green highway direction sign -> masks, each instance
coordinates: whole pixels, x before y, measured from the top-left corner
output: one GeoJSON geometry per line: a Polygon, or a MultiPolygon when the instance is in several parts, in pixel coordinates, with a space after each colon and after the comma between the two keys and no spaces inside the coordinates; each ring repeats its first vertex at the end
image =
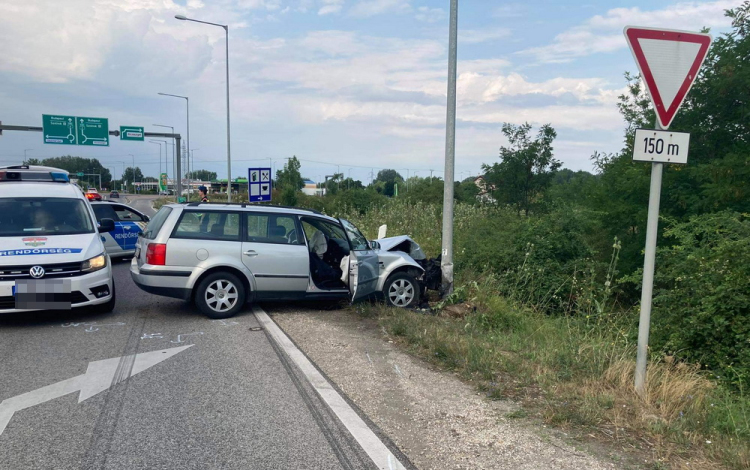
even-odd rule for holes
{"type": "Polygon", "coordinates": [[[76,117],[77,125],[78,123],[77,129],[78,145],[103,146],[109,146],[109,139],[108,118],[102,118],[76,117]]]}
{"type": "Polygon", "coordinates": [[[77,175],[79,177],[84,176],[84,173],[82,172],[78,172],[77,175]]]}
{"type": "Polygon", "coordinates": [[[76,118],[72,116],[43,115],[43,136],[45,144],[52,144],[73,145],[77,145],[76,128],[76,118]]]}
{"type": "Polygon", "coordinates": [[[71,116],[43,115],[43,138],[45,144],[74,145],[103,146],[109,146],[109,138],[108,119],[104,118],[78,117],[71,116]]]}
{"type": "Polygon", "coordinates": [[[144,141],[144,127],[128,126],[120,126],[120,140],[129,141],[144,141]]]}

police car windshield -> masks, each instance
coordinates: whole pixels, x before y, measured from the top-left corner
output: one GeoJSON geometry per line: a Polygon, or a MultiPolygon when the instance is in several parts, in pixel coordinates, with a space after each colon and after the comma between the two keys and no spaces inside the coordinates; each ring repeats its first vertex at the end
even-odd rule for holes
{"type": "Polygon", "coordinates": [[[72,198],[1,198],[0,203],[0,237],[43,235],[68,235],[88,233],[94,233],[94,227],[83,200],[72,198]]]}

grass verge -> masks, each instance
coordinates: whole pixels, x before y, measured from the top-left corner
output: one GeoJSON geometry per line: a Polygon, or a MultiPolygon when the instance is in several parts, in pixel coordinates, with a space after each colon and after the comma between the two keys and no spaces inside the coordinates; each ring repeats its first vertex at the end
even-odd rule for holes
{"type": "Polygon", "coordinates": [[[733,393],[696,366],[676,361],[670,357],[656,358],[649,363],[647,394],[643,399],[635,394],[633,385],[635,350],[632,332],[635,314],[631,312],[581,317],[556,317],[518,308],[496,294],[492,286],[473,282],[464,288],[465,297],[461,303],[446,307],[436,316],[414,311],[390,309],[375,304],[360,310],[361,314],[376,316],[380,324],[416,354],[455,372],[475,385],[491,399],[510,398],[520,403],[523,411],[516,417],[536,417],[548,424],[574,431],[579,436],[627,450],[647,461],[650,468],[750,468],[750,399],[742,393],[733,393]]]}

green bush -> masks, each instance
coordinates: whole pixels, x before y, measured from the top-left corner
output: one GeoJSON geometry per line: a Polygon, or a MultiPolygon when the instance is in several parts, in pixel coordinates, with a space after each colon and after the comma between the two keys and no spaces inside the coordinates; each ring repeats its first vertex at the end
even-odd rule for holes
{"type": "Polygon", "coordinates": [[[509,209],[497,209],[488,211],[473,207],[474,216],[457,229],[456,238],[457,255],[456,259],[457,269],[473,269],[497,273],[500,277],[501,294],[513,300],[548,313],[556,312],[560,313],[593,309],[598,296],[606,289],[605,283],[606,259],[595,259],[599,255],[594,247],[599,233],[595,220],[588,211],[568,206],[561,206],[546,214],[524,217],[509,209]]]}
{"type": "Polygon", "coordinates": [[[750,219],[747,214],[722,212],[692,217],[688,222],[674,224],[665,230],[665,237],[673,242],[672,246],[659,250],[657,257],[652,336],[652,344],[678,356],[702,364],[729,379],[732,383],[746,387],[750,385],[750,219]]]}

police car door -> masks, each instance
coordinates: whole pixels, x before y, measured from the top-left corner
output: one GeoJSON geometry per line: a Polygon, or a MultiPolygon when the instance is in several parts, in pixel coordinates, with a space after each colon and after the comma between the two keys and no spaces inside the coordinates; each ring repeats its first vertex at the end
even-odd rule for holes
{"type": "Polygon", "coordinates": [[[121,244],[122,242],[122,232],[123,230],[118,221],[117,215],[111,204],[102,203],[104,204],[91,204],[98,223],[104,218],[112,219],[115,223],[115,230],[111,232],[100,234],[103,243],[106,251],[110,256],[120,254],[124,251],[121,244]]]}
{"type": "Polygon", "coordinates": [[[146,218],[142,214],[126,206],[119,204],[112,204],[113,208],[117,215],[116,224],[122,229],[122,241],[121,248],[126,251],[134,250],[137,240],[139,232],[145,229],[147,222],[146,218]]]}

